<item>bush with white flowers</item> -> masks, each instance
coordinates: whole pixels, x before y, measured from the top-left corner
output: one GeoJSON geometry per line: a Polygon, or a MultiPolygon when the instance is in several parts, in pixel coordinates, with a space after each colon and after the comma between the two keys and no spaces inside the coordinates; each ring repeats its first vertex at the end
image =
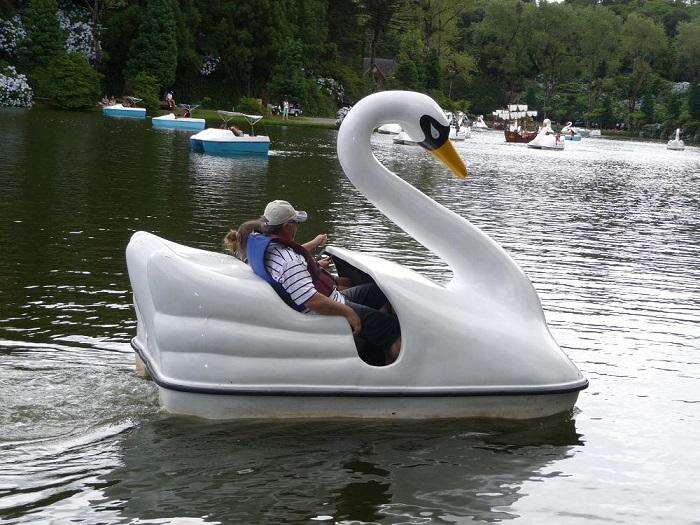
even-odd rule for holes
{"type": "Polygon", "coordinates": [[[57,16],[61,29],[65,32],[66,36],[65,47],[68,53],[82,53],[89,61],[94,61],[96,57],[96,52],[93,46],[92,26],[89,22],[88,14],[84,11],[75,9],[69,10],[58,10],[57,16]]]}
{"type": "Polygon", "coordinates": [[[317,78],[316,82],[319,88],[325,92],[328,95],[339,101],[343,101],[345,93],[344,92],[344,88],[341,83],[336,80],[332,78],[317,78]]]}
{"type": "Polygon", "coordinates": [[[8,55],[14,55],[21,41],[25,39],[27,34],[19,15],[17,15],[10,19],[6,20],[0,19],[0,53],[4,53],[8,55]]]}
{"type": "Polygon", "coordinates": [[[220,60],[219,56],[205,55],[202,61],[202,65],[200,69],[200,74],[203,76],[208,76],[212,74],[216,70],[220,60]]]}
{"type": "Polygon", "coordinates": [[[27,81],[26,75],[18,74],[14,67],[9,66],[0,69],[0,107],[31,107],[32,104],[33,92],[27,81]]]}

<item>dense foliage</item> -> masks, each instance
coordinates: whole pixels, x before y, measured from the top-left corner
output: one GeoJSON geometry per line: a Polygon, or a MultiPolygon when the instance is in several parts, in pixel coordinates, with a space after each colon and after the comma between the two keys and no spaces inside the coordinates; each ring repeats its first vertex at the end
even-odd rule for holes
{"type": "Polygon", "coordinates": [[[35,69],[33,75],[37,96],[43,98],[53,105],[64,109],[73,110],[87,109],[95,106],[95,101],[99,99],[100,93],[100,75],[92,68],[83,54],[77,53],[61,53],[51,60],[47,66],[35,69]]]}
{"type": "Polygon", "coordinates": [[[283,97],[303,106],[307,115],[330,115],[339,107],[377,89],[404,88],[428,92],[445,106],[486,114],[510,102],[527,103],[555,120],[590,121],[607,127],[624,122],[626,128],[662,137],[680,124],[692,135],[700,131],[697,115],[698,83],[700,79],[700,6],[689,0],[566,0],[556,3],[515,0],[224,0],[196,2],[192,0],[27,0],[6,0],[0,4],[0,60],[13,65],[32,82],[34,73],[67,51],[85,54],[94,69],[103,75],[102,93],[119,96],[138,88],[150,98],[154,89],[160,98],[166,89],[173,90],[178,101],[202,102],[213,107],[231,108],[247,97],[277,104],[283,97]]]}

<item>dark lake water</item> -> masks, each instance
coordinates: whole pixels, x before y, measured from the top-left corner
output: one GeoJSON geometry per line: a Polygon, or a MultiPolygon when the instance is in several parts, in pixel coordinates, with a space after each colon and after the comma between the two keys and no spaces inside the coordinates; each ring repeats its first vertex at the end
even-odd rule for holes
{"type": "Polygon", "coordinates": [[[591,139],[567,146],[564,152],[542,152],[504,143],[499,133],[481,133],[458,146],[472,174],[466,181],[457,180],[420,148],[394,145],[386,135],[373,138],[377,156],[390,168],[429,195],[479,226],[511,253],[538,289],[553,335],[590,381],[571,415],[533,422],[433,421],[210,422],[169,416],[159,410],[155,386],[134,376],[129,341],[136,329],[123,251],[133,231],[146,230],[184,244],[217,251],[227,228],[260,214],[267,201],[281,197],[310,212],[300,237],[327,231],[332,244],[363,250],[400,262],[441,281],[449,279],[448,269],[374,209],[344,178],[335,153],[335,130],[270,127],[271,149],[269,160],[217,158],[189,152],[186,134],[151,130],[149,122],[106,119],[99,115],[36,111],[0,111],[0,523],[440,523],[700,523],[700,150],[667,151],[664,145],[591,139]]]}

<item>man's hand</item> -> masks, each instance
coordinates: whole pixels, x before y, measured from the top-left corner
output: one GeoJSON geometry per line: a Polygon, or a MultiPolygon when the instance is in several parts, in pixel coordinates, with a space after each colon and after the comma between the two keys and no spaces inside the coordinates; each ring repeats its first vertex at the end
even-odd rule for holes
{"type": "Polygon", "coordinates": [[[317,248],[326,244],[327,240],[327,234],[323,233],[325,234],[320,234],[315,237],[312,241],[312,243],[314,243],[316,247],[317,248]]]}
{"type": "Polygon", "coordinates": [[[308,252],[312,253],[320,246],[326,245],[327,238],[327,234],[319,234],[313,239],[307,242],[302,245],[308,252]]]}

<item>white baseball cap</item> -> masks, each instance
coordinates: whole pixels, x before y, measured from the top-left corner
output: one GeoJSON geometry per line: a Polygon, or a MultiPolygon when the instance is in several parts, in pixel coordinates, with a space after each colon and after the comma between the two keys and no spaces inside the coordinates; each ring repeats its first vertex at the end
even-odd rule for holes
{"type": "Polygon", "coordinates": [[[289,202],[282,200],[276,200],[267,204],[264,211],[263,217],[267,224],[271,226],[281,225],[291,221],[298,222],[303,222],[307,220],[307,213],[304,211],[296,211],[289,202]]]}

